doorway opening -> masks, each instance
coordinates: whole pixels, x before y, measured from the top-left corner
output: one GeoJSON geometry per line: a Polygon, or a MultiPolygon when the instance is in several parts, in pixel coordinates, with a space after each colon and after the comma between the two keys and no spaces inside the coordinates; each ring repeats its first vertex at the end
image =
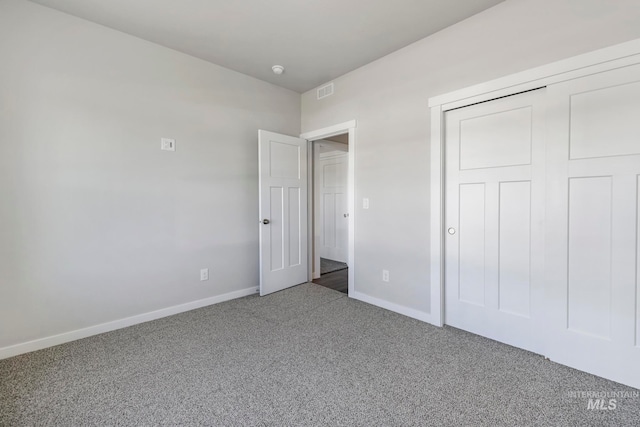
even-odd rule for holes
{"type": "Polygon", "coordinates": [[[349,133],[343,133],[312,142],[312,167],[313,171],[312,198],[313,207],[312,212],[312,223],[313,283],[341,292],[348,294],[349,284],[348,246],[349,238],[349,181],[349,133]]]}

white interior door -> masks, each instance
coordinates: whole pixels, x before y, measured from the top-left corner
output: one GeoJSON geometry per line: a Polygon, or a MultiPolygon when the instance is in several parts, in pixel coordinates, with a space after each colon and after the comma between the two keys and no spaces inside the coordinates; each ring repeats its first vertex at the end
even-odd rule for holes
{"type": "Polygon", "coordinates": [[[259,196],[260,218],[260,295],[266,295],[307,281],[308,276],[307,237],[307,140],[260,130],[259,135],[259,196]]]}
{"type": "Polygon", "coordinates": [[[319,182],[317,187],[319,192],[320,234],[320,242],[319,247],[320,257],[342,262],[347,262],[348,231],[347,186],[348,153],[340,151],[333,151],[320,154],[318,165],[319,171],[319,182]]]}
{"type": "Polygon", "coordinates": [[[543,351],[541,342],[543,299],[543,279],[544,245],[543,236],[544,198],[544,90],[537,90],[447,112],[445,118],[446,143],[445,148],[445,222],[447,229],[445,236],[445,323],[490,338],[539,353],[543,351]]]}
{"type": "Polygon", "coordinates": [[[640,66],[636,65],[549,86],[548,151],[547,258],[549,315],[551,320],[549,354],[552,360],[598,375],[640,388],[640,294],[638,290],[640,183],[640,66]]]}

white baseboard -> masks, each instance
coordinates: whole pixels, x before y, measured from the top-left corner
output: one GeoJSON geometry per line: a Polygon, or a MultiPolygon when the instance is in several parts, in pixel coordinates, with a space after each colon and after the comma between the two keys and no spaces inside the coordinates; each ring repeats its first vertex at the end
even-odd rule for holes
{"type": "Polygon", "coordinates": [[[349,292],[349,297],[398,313],[412,318],[432,324],[436,326],[442,326],[437,322],[435,321],[430,314],[414,309],[380,299],[358,292],[349,292]]]}
{"type": "Polygon", "coordinates": [[[69,342],[88,337],[142,323],[226,301],[254,294],[258,292],[258,287],[252,287],[237,291],[186,303],[125,318],[85,328],[22,343],[2,348],[0,348],[0,359],[3,359],[69,342]]]}

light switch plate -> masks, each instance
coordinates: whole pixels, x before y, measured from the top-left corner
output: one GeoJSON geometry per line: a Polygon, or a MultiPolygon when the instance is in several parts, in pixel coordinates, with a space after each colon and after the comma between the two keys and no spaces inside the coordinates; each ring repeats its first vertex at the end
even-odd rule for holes
{"type": "Polygon", "coordinates": [[[165,138],[161,138],[161,150],[168,151],[175,151],[176,149],[176,143],[175,139],[165,138]]]}
{"type": "Polygon", "coordinates": [[[363,198],[363,209],[369,209],[369,199],[367,198],[363,198]]]}

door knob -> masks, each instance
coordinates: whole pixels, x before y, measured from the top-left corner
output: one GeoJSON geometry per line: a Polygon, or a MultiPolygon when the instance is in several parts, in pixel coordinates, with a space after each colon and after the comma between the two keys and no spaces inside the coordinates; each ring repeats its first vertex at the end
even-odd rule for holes
{"type": "Polygon", "coordinates": [[[270,223],[271,222],[267,219],[264,219],[260,222],[262,222],[262,224],[266,225],[270,223]]]}
{"type": "Polygon", "coordinates": [[[447,230],[450,235],[454,235],[456,232],[455,228],[451,227],[447,230]]]}
{"type": "Polygon", "coordinates": [[[348,215],[350,214],[346,213],[342,215],[346,218],[350,216],[348,215]]]}

